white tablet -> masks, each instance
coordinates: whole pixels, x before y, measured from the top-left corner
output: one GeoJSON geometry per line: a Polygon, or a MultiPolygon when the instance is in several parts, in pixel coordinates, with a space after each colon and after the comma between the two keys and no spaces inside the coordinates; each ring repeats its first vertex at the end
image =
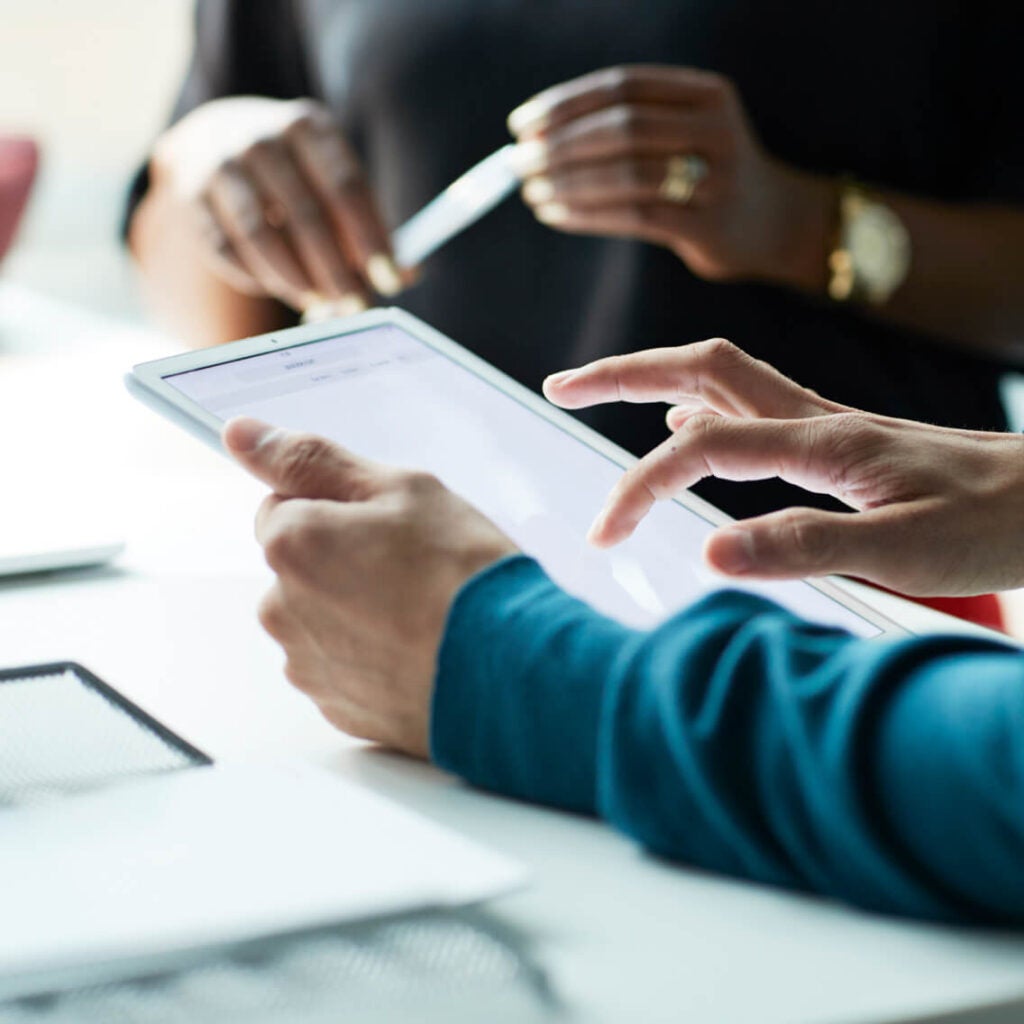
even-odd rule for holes
{"type": "MultiPolygon", "coordinates": [[[[135,366],[125,381],[138,398],[219,450],[221,425],[236,415],[250,415],[281,427],[323,434],[361,455],[386,463],[430,471],[489,516],[528,553],[536,557],[558,583],[612,617],[633,626],[651,626],[713,589],[738,586],[710,571],[700,555],[705,536],[730,518],[692,494],[655,506],[630,540],[604,552],[588,546],[584,535],[611,487],[635,458],[413,316],[395,309],[380,309],[343,320],[305,326],[135,366]]],[[[864,637],[902,630],[828,581],[744,583],[738,588],[765,595],[812,621],[840,626],[864,637]]]]}

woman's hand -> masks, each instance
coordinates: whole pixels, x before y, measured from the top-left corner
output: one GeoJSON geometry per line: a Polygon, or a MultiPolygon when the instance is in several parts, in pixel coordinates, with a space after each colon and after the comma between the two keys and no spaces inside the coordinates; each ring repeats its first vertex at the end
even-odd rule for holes
{"type": "Polygon", "coordinates": [[[526,102],[509,116],[509,128],[518,139],[528,175],[522,193],[542,222],[575,233],[643,239],[673,249],[695,274],[714,280],[746,278],[796,284],[825,283],[826,251],[835,195],[826,181],[796,170],[771,157],[759,144],[734,85],[722,76],[688,67],[632,66],[603,70],[552,88],[526,102]]]}
{"type": "Polygon", "coordinates": [[[949,429],[864,413],[823,399],[721,339],[674,349],[653,350],[606,359],[548,378],[543,391],[554,404],[573,409],[612,401],[673,403],[666,419],[673,435],[624,474],[591,531],[592,541],[606,547],[627,539],[656,501],[668,499],[707,476],[741,481],[779,477],[813,492],[832,494],[860,513],[852,515],[796,507],[721,528],[711,536],[704,551],[709,564],[728,576],[778,578],[848,574],[909,594],[924,596],[966,595],[1024,587],[1024,436],[949,429]]]}
{"type": "Polygon", "coordinates": [[[159,140],[150,163],[153,186],[164,186],[177,197],[185,216],[192,219],[209,267],[236,290],[252,296],[271,296],[300,311],[317,304],[332,304],[341,315],[365,308],[371,292],[391,296],[406,284],[392,258],[389,238],[358,160],[323,106],[308,100],[283,101],[256,97],[235,97],[206,103],[185,117],[159,140]]]}

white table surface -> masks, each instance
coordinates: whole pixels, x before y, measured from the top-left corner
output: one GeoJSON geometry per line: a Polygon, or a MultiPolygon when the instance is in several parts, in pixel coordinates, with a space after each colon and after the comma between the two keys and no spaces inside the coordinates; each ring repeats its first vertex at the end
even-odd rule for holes
{"type": "MultiPolygon", "coordinates": [[[[69,513],[121,522],[129,547],[115,569],[0,584],[0,667],[66,659],[80,661],[209,754],[222,761],[291,756],[324,765],[524,862],[536,875],[530,889],[494,903],[493,914],[522,934],[574,1021],[724,1023],[728,1022],[849,1024],[917,1019],[956,1013],[946,1021],[1024,1021],[1024,938],[894,922],[817,900],[719,879],[655,861],[599,823],[511,802],[474,791],[428,767],[366,747],[335,732],[283,678],[281,654],[256,623],[254,609],[270,578],[251,535],[252,516],[263,489],[227,462],[132,401],[120,380],[131,363],[170,353],[172,346],[158,336],[98,320],[9,285],[0,287],[0,529],[12,529],[27,510],[59,502],[69,513]],[[970,1009],[1006,1003],[1006,1008],[977,1015],[970,1009]]],[[[915,629],[951,622],[894,598],[876,602],[915,629]]]]}

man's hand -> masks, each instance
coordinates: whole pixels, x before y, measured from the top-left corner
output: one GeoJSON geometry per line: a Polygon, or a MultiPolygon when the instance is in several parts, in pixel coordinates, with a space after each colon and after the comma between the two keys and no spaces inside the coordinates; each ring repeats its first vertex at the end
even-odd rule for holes
{"type": "Polygon", "coordinates": [[[831,494],[860,512],[854,516],[796,507],[719,529],[710,537],[704,553],[710,565],[726,575],[777,578],[849,574],[916,596],[967,595],[1024,586],[1024,437],[949,429],[868,414],[823,399],[721,339],[698,344],[609,358],[547,378],[543,391],[554,404],[573,409],[612,401],[673,403],[666,419],[673,434],[624,475],[592,528],[591,540],[606,547],[628,538],[655,501],[668,499],[707,476],[741,481],[779,477],[814,492],[831,494]]]}
{"type": "Polygon", "coordinates": [[[460,587],[479,570],[516,551],[516,546],[487,519],[428,475],[390,469],[359,458],[321,438],[276,430],[251,419],[235,419],[224,428],[224,446],[248,471],[274,489],[258,512],[255,532],[278,579],[261,604],[260,622],[287,653],[287,679],[313,699],[328,720],[343,731],[423,758],[428,755],[429,713],[438,652],[449,608],[460,587]]]}

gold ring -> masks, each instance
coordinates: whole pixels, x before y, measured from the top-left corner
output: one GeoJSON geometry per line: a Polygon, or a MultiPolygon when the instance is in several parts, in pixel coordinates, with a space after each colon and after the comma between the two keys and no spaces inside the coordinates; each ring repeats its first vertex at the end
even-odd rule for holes
{"type": "Polygon", "coordinates": [[[697,186],[707,175],[708,169],[706,161],[699,156],[692,154],[672,156],[668,161],[666,175],[659,189],[659,193],[663,198],[681,205],[687,205],[692,198],[697,186]]]}

